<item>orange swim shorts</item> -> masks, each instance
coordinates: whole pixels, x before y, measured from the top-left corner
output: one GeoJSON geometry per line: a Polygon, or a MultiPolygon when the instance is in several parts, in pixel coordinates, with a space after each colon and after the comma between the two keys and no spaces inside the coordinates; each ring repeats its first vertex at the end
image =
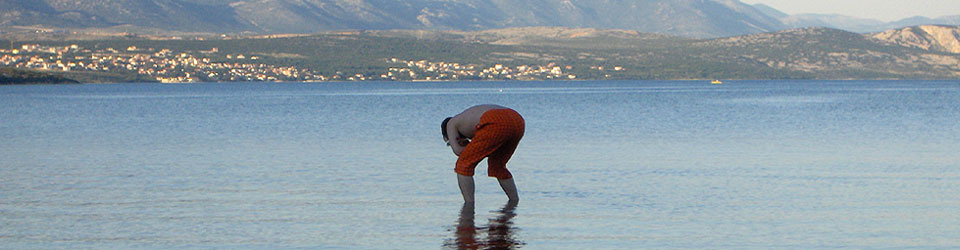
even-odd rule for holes
{"type": "Polygon", "coordinates": [[[465,176],[473,176],[475,168],[482,159],[487,157],[488,167],[488,176],[500,179],[509,179],[513,176],[506,168],[506,164],[515,151],[524,133],[525,127],[524,120],[520,114],[511,109],[493,109],[485,112],[476,126],[476,132],[470,143],[464,148],[459,157],[456,165],[455,172],[465,176]]]}

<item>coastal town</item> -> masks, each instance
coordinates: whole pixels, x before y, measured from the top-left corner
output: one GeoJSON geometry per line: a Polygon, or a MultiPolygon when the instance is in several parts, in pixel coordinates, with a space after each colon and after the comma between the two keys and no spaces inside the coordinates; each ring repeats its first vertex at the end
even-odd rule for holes
{"type": "MultiPolygon", "coordinates": [[[[564,80],[577,79],[577,75],[570,73],[572,66],[549,63],[545,65],[509,65],[499,64],[485,65],[473,63],[441,62],[392,58],[384,58],[387,69],[377,73],[356,73],[339,71],[325,74],[309,68],[265,63],[261,55],[252,55],[223,53],[217,48],[193,51],[176,51],[164,48],[143,48],[137,47],[90,49],[75,44],[66,46],[45,46],[38,44],[25,44],[18,48],[0,49],[0,67],[10,67],[35,70],[45,72],[118,72],[135,73],[147,79],[165,83],[215,82],[272,81],[444,81],[471,80],[564,80]]],[[[605,70],[622,71],[620,66],[605,70]]],[[[598,66],[590,69],[604,71],[604,67],[598,66]]]]}

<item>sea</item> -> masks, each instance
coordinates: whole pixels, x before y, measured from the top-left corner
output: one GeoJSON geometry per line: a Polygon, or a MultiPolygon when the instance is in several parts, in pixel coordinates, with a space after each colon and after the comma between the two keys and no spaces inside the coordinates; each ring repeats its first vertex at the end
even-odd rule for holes
{"type": "Polygon", "coordinates": [[[0,249],[468,249],[817,248],[960,248],[960,81],[805,81],[728,81],[722,84],[698,81],[399,82],[138,84],[0,86],[0,249]],[[510,204],[495,179],[486,176],[486,163],[477,167],[475,204],[463,204],[453,169],[456,157],[443,141],[439,128],[442,120],[474,105],[490,103],[515,108],[526,120],[526,133],[508,167],[513,173],[521,201],[510,204]]]}

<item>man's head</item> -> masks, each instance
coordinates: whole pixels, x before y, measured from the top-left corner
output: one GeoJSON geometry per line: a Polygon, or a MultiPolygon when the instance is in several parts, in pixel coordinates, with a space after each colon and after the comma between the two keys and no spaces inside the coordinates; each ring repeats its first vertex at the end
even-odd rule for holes
{"type": "Polygon", "coordinates": [[[447,130],[447,126],[448,122],[453,118],[451,117],[446,117],[442,122],[441,127],[443,138],[445,141],[449,141],[448,133],[447,130]]]}

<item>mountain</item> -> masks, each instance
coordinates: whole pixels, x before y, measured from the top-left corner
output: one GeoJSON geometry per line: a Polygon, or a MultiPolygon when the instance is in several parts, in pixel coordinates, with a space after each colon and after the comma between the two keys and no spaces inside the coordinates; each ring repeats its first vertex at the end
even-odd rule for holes
{"type": "Polygon", "coordinates": [[[777,19],[785,26],[791,28],[823,27],[839,29],[862,33],[868,33],[877,32],[911,26],[928,25],[960,25],[960,16],[947,16],[936,18],[931,18],[919,16],[907,18],[891,22],[884,22],[879,20],[846,16],[834,14],[804,14],[790,15],[764,4],[754,4],[753,7],[767,16],[777,19]]]}
{"type": "Polygon", "coordinates": [[[620,29],[694,37],[721,37],[779,30],[786,27],[779,21],[737,0],[0,0],[0,26],[40,26],[48,28],[102,28],[123,25],[144,28],[159,28],[174,31],[224,33],[248,32],[261,33],[312,33],[335,30],[376,30],[399,29],[456,30],[476,30],[536,26],[553,26],[583,28],[620,29]]]}
{"type": "Polygon", "coordinates": [[[812,27],[825,27],[839,29],[856,32],[873,32],[885,29],[886,23],[878,20],[859,18],[841,15],[829,14],[801,14],[785,17],[779,20],[789,27],[797,28],[812,27]]]}
{"type": "Polygon", "coordinates": [[[960,16],[948,16],[936,18],[930,18],[917,16],[900,20],[893,22],[887,23],[878,30],[883,30],[892,29],[911,26],[928,25],[960,25],[960,16]]]}
{"type": "Polygon", "coordinates": [[[784,18],[789,16],[789,14],[787,14],[768,5],[760,3],[752,5],[755,9],[763,14],[773,18],[779,19],[784,18]]]}
{"type": "Polygon", "coordinates": [[[0,26],[32,26],[39,25],[52,28],[73,28],[106,27],[122,25],[128,25],[142,27],[159,27],[173,30],[194,32],[215,30],[234,31],[245,29],[229,6],[200,4],[194,1],[184,0],[0,0],[0,26]]]}
{"type": "Polygon", "coordinates": [[[778,20],[786,27],[791,28],[825,27],[857,32],[872,32],[882,30],[885,23],[878,20],[867,19],[831,14],[806,14],[790,15],[764,4],[754,4],[753,7],[764,14],[778,20]]]}
{"type": "Polygon", "coordinates": [[[463,43],[476,43],[492,45],[542,47],[557,47],[577,49],[631,49],[648,46],[652,44],[668,44],[686,40],[687,38],[650,33],[642,33],[630,30],[608,30],[592,28],[535,27],[521,27],[517,28],[510,28],[474,31],[423,31],[401,30],[379,31],[366,31],[370,35],[382,37],[415,38],[419,40],[451,40],[463,43]]]}
{"type": "Polygon", "coordinates": [[[446,0],[409,0],[405,1],[385,0],[249,0],[230,3],[238,15],[256,27],[256,31],[268,33],[310,33],[319,31],[360,29],[366,30],[404,29],[460,30],[474,30],[537,26],[584,27],[606,29],[621,29],[695,37],[727,36],[771,31],[783,28],[779,21],[756,12],[752,7],[735,0],[446,0]]]}
{"type": "Polygon", "coordinates": [[[711,52],[701,54],[700,57],[721,59],[730,63],[749,64],[755,63],[774,69],[795,72],[807,72],[818,78],[847,79],[882,78],[908,79],[913,78],[943,78],[950,79],[960,77],[960,56],[935,50],[916,49],[875,38],[874,36],[827,28],[803,28],[770,33],[754,34],[728,38],[708,40],[696,43],[711,52]]]}
{"type": "Polygon", "coordinates": [[[876,32],[896,28],[929,24],[960,25],[960,15],[936,18],[916,17],[890,22],[836,15],[806,14],[790,15],[763,4],[747,5],[738,0],[0,0],[0,32],[13,29],[72,30],[96,29],[101,31],[158,34],[166,32],[234,33],[253,34],[310,33],[344,30],[457,30],[468,31],[522,27],[557,27],[632,30],[644,33],[656,33],[695,38],[717,38],[777,31],[791,28],[824,27],[863,33],[876,32]]]}
{"type": "Polygon", "coordinates": [[[869,35],[869,37],[888,43],[911,48],[916,48],[925,50],[960,54],[960,26],[924,25],[891,30],[886,31],[869,35]]]}

